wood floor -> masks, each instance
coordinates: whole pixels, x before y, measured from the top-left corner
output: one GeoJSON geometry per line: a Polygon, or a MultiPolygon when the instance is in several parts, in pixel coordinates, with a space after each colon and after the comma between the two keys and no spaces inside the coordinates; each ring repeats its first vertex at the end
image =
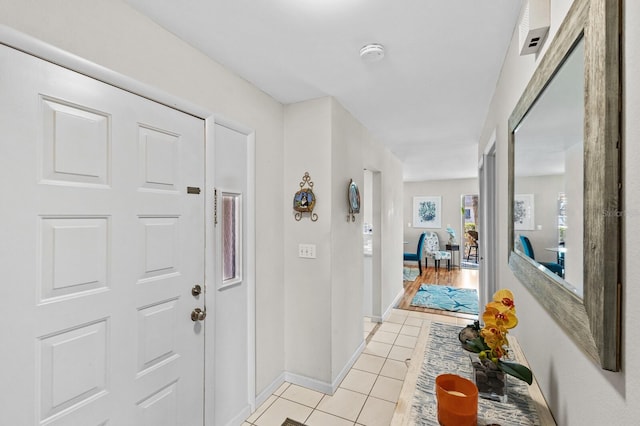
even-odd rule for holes
{"type": "MultiPolygon", "coordinates": [[[[423,274],[418,276],[415,281],[405,281],[404,295],[397,307],[400,309],[431,313],[470,319],[476,319],[475,315],[438,310],[421,307],[411,306],[411,302],[421,284],[436,284],[449,286],[453,287],[474,289],[478,290],[479,274],[477,269],[452,268],[449,272],[445,267],[440,267],[437,272],[434,267],[423,268],[423,274]]],[[[406,266],[414,266],[407,263],[406,266]]]]}

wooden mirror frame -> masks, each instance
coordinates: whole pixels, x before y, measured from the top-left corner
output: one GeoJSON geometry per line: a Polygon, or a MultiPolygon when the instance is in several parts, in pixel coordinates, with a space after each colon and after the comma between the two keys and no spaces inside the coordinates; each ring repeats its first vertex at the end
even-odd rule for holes
{"type": "Polygon", "coordinates": [[[621,21],[621,0],[575,0],[509,119],[508,166],[509,174],[508,211],[509,265],[515,275],[580,348],[604,369],[614,371],[620,370],[621,308],[620,257],[622,211],[620,207],[621,195],[621,80],[620,76],[621,50],[620,43],[621,21]],[[539,264],[514,249],[513,203],[514,199],[514,132],[582,36],[585,44],[584,139],[584,232],[583,252],[584,296],[582,300],[558,283],[551,273],[539,269],[539,264]]]}

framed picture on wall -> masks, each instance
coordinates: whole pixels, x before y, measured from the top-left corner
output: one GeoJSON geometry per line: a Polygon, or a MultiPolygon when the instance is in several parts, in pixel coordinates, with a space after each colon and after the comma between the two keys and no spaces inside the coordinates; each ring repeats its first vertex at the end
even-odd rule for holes
{"type": "Polygon", "coordinates": [[[413,197],[413,226],[416,228],[441,228],[441,196],[420,196],[416,197],[413,197]]]}
{"type": "Polygon", "coordinates": [[[535,230],[534,213],[534,194],[514,194],[514,207],[513,211],[514,223],[514,230],[535,230]]]}

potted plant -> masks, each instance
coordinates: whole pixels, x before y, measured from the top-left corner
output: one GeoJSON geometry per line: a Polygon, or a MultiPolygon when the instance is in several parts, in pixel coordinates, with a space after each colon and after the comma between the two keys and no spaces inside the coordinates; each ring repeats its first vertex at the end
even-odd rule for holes
{"type": "Polygon", "coordinates": [[[507,400],[507,387],[506,374],[524,381],[530,385],[533,379],[531,370],[523,365],[509,360],[509,344],[507,338],[508,330],[514,328],[518,323],[513,295],[510,290],[504,289],[495,293],[492,301],[487,304],[482,317],[484,325],[481,329],[478,321],[471,326],[466,327],[476,329],[475,337],[468,329],[464,335],[474,337],[464,339],[463,345],[466,349],[475,353],[472,357],[473,377],[481,397],[497,400],[504,402],[507,400]]]}

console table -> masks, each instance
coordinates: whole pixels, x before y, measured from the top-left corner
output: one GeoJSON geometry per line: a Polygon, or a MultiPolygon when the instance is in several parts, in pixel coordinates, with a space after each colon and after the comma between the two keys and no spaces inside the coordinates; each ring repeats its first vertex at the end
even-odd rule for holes
{"type": "MultiPolygon", "coordinates": [[[[438,375],[446,373],[456,374],[467,378],[471,378],[471,366],[468,354],[460,345],[457,334],[463,327],[454,325],[435,322],[429,322],[422,327],[409,367],[391,424],[393,426],[417,425],[438,426],[437,415],[437,405],[435,393],[435,379],[438,375]]],[[[514,426],[554,426],[556,423],[535,380],[531,386],[519,380],[509,376],[508,381],[508,401],[504,403],[478,398],[478,425],[496,424],[514,426]]],[[[517,361],[526,364],[526,360],[515,338],[509,336],[510,347],[517,361]]]]}

